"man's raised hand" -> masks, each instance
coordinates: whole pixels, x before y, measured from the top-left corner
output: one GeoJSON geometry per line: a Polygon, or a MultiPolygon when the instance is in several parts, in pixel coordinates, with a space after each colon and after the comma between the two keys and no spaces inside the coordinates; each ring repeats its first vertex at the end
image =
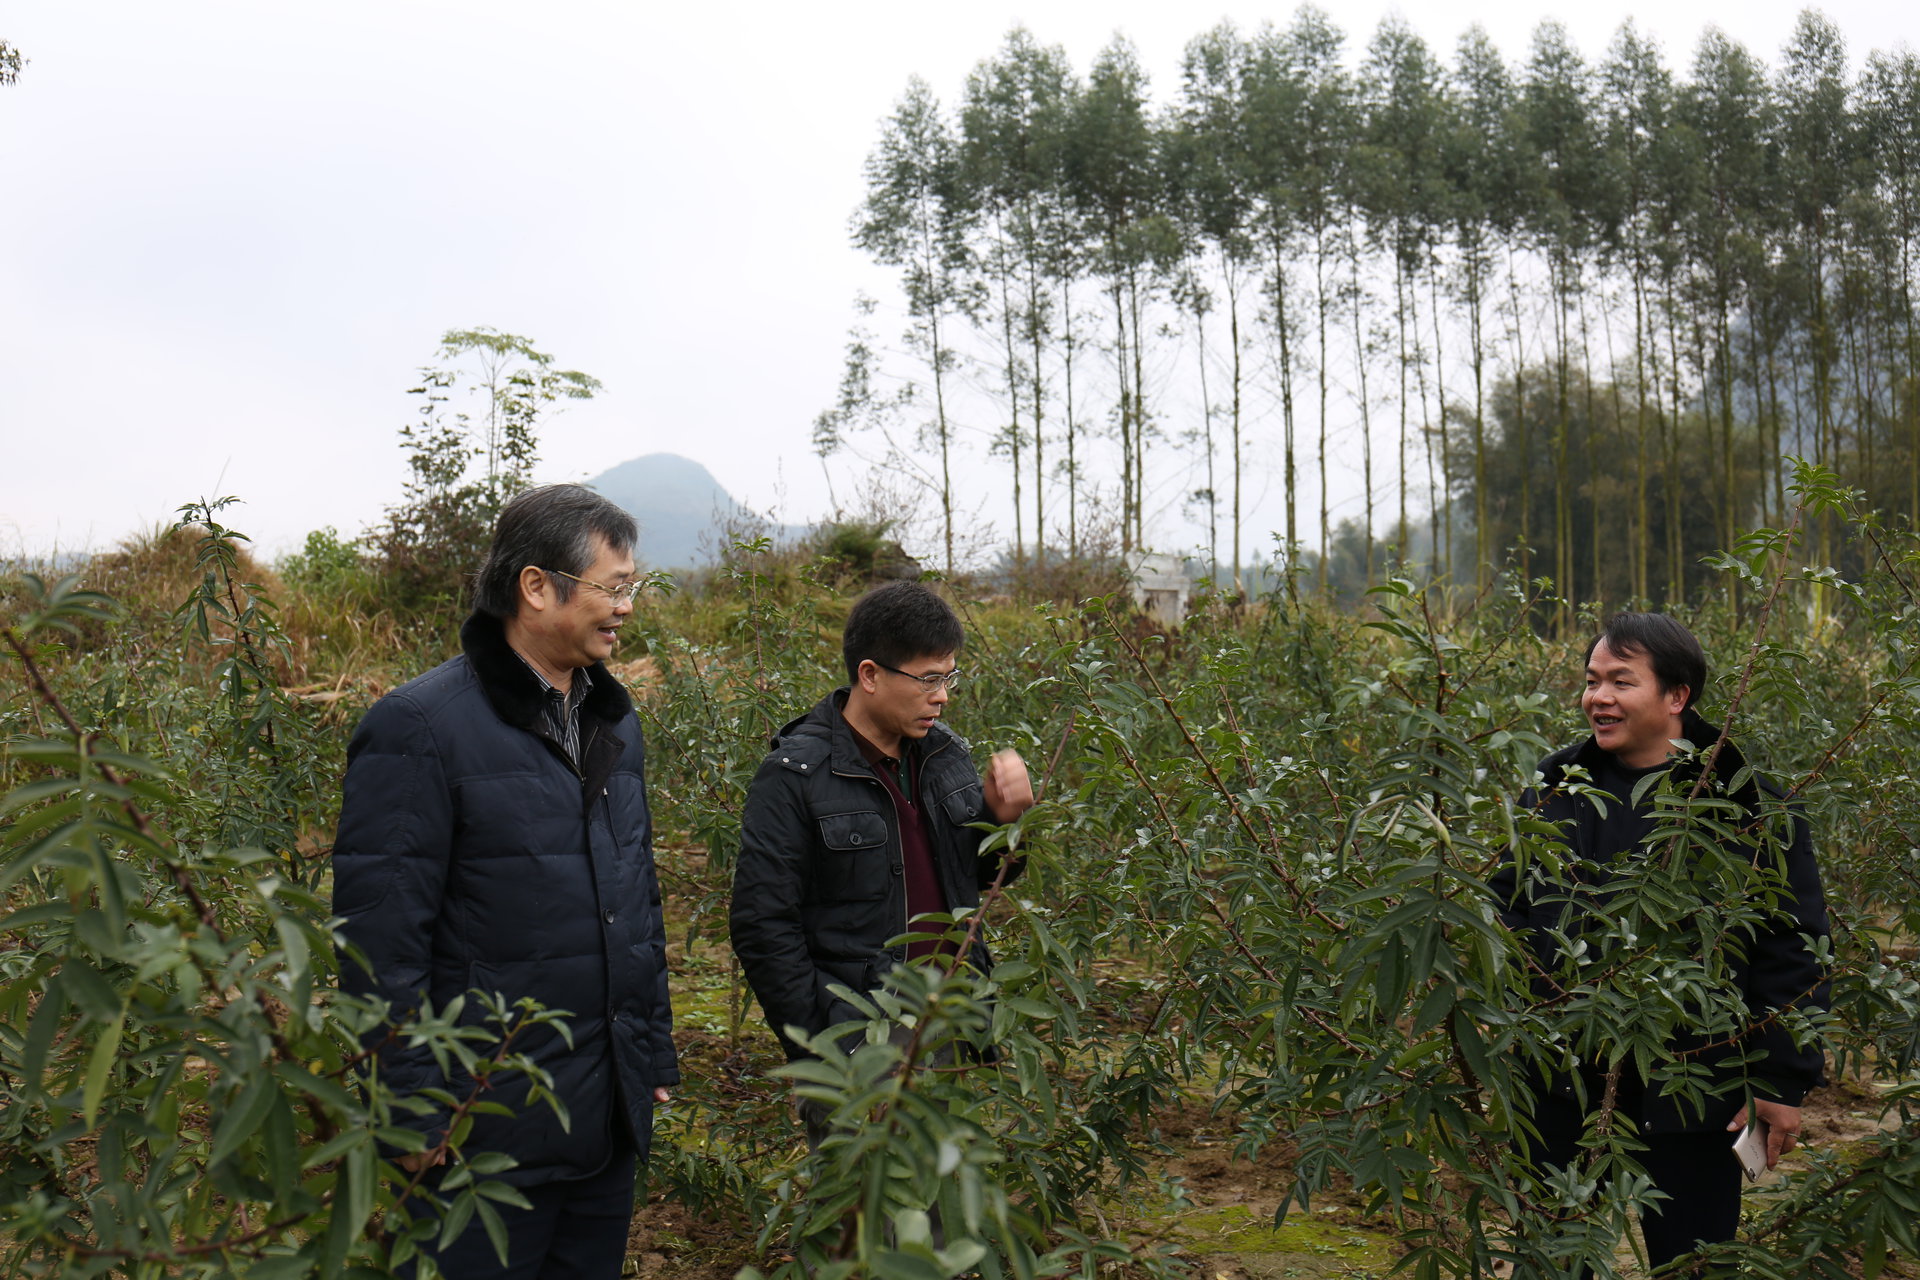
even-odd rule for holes
{"type": "Polygon", "coordinates": [[[1021,756],[1015,750],[1007,749],[996,753],[991,759],[983,777],[983,784],[986,806],[996,821],[1003,823],[1013,822],[1034,805],[1035,799],[1027,768],[1021,756]]]}

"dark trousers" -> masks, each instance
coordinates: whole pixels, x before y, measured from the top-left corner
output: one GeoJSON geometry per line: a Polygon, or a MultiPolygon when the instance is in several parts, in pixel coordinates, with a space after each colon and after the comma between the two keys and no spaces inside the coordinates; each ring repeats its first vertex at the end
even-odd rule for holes
{"type": "Polygon", "coordinates": [[[447,1280],[618,1280],[622,1270],[634,1205],[637,1159],[630,1144],[622,1142],[601,1172],[581,1179],[553,1182],[521,1189],[532,1206],[528,1210],[494,1203],[508,1231],[508,1259],[503,1267],[478,1215],[446,1249],[433,1255],[447,1280]]]}
{"type": "MultiPolygon", "coordinates": [[[[1650,1265],[1655,1271],[1702,1244],[1733,1240],[1738,1230],[1742,1172],[1731,1150],[1734,1134],[1715,1132],[1641,1135],[1648,1149],[1635,1155],[1656,1188],[1668,1197],[1641,1215],[1641,1227],[1650,1265]]],[[[1583,1134],[1585,1114],[1570,1100],[1550,1095],[1541,1100],[1536,1116],[1541,1132],[1541,1146],[1530,1153],[1536,1164],[1565,1167],[1583,1155],[1577,1143],[1583,1134]]]]}

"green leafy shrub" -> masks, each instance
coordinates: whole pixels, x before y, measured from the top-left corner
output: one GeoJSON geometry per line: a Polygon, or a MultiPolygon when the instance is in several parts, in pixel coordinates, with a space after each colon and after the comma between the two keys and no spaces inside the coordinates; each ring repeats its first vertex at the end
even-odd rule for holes
{"type": "Polygon", "coordinates": [[[456,1171],[431,1193],[389,1161],[424,1141],[396,1120],[429,1102],[393,1096],[378,1074],[379,1035],[419,1040],[486,1076],[539,1069],[512,1048],[525,1029],[555,1015],[490,999],[479,1021],[450,1006],[386,1030],[387,1009],[333,994],[336,945],[312,834],[331,822],[335,771],[303,708],[274,683],[272,658],[282,641],[268,600],[238,578],[242,537],[218,524],[213,503],[186,508],[179,530],[195,541],[201,580],[177,611],[171,642],[133,630],[111,597],[82,588],[77,577],[20,579],[18,614],[0,633],[23,690],[4,707],[6,796],[0,808],[0,1184],[0,1271],[10,1275],[272,1277],[380,1274],[477,1214],[497,1229],[495,1205],[520,1195],[495,1179],[501,1157],[460,1149],[474,1114],[493,1106],[480,1095],[439,1099],[457,1118],[446,1149],[456,1171]]]}

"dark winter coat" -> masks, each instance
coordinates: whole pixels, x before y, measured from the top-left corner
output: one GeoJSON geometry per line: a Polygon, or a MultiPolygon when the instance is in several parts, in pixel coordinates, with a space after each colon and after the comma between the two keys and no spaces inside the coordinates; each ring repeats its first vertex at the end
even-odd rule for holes
{"type": "MultiPolygon", "coordinates": [[[[842,713],[848,690],[840,689],[779,731],[748,792],[730,910],[731,940],[747,978],[790,1059],[805,1052],[784,1033],[789,1024],[813,1034],[860,1015],[828,989],[837,982],[858,993],[878,989],[887,970],[904,960],[905,947],[888,948],[888,940],[907,932],[905,877],[893,799],[867,764],[842,713]]],[[[965,741],[937,721],[920,744],[916,804],[928,817],[934,859],[948,910],[975,907],[1002,867],[999,855],[979,853],[983,833],[968,826],[986,818],[982,783],[965,741]]],[[[1009,883],[1024,867],[1017,859],[1006,868],[1009,883]]],[[[982,967],[990,963],[982,947],[972,959],[982,967]]]]}
{"type": "MultiPolygon", "coordinates": [[[[1763,1024],[1736,1046],[1707,1047],[1706,1039],[1688,1032],[1671,1047],[1709,1068],[1715,1086],[1737,1078],[1757,1096],[1797,1106],[1809,1089],[1822,1081],[1824,1060],[1818,1045],[1796,1046],[1788,1030],[1769,1011],[1828,1007],[1828,990],[1821,967],[1802,935],[1818,940],[1828,936],[1827,915],[1808,824],[1796,811],[1791,818],[1791,839],[1783,850],[1770,836],[1774,822],[1761,820],[1767,796],[1777,801],[1783,793],[1752,772],[1731,740],[1723,746],[1713,766],[1717,782],[1707,794],[1730,796],[1750,817],[1732,851],[1745,859],[1777,858],[1787,887],[1778,905],[1784,915],[1764,924],[1730,959],[1731,978],[1753,1021],[1763,1024]],[[1762,1059],[1745,1068],[1725,1064],[1743,1051],[1760,1051],[1762,1059]]],[[[1563,789],[1569,766],[1579,764],[1596,778],[1609,761],[1591,737],[1542,760],[1540,787],[1527,792],[1522,802],[1545,820],[1561,826],[1574,859],[1604,863],[1615,852],[1598,846],[1602,818],[1592,800],[1563,789]]],[[[1558,952],[1549,930],[1580,932],[1580,920],[1570,917],[1569,886],[1533,876],[1520,884],[1510,857],[1491,880],[1497,909],[1510,928],[1523,932],[1544,969],[1558,964],[1558,952]]],[[[1734,1088],[1708,1099],[1704,1115],[1634,1080],[1626,1081],[1629,1108],[1650,1132],[1720,1132],[1744,1102],[1743,1089],[1734,1088]]],[[[1690,709],[1683,716],[1683,737],[1705,754],[1721,733],[1690,709]]],[[[1685,758],[1674,765],[1674,784],[1690,787],[1700,774],[1698,761],[1685,758]]],[[[1547,1083],[1564,1096],[1573,1096],[1573,1081],[1564,1075],[1547,1083]]],[[[1605,882],[1583,886],[1594,901],[1605,897],[1605,882]]],[[[1597,1073],[1587,1083],[1589,1100],[1599,1096],[1597,1073]]],[[[1642,856],[1644,844],[1617,857],[1642,856]]]]}
{"type": "MultiPolygon", "coordinates": [[[[654,1088],[677,1084],[659,888],[652,856],[641,735],[628,696],[601,664],[590,668],[592,686],[581,705],[580,768],[542,728],[543,688],[507,643],[501,622],[476,613],[461,630],[464,654],[389,693],[364,716],[350,743],[341,820],[333,853],[334,905],[346,938],[366,956],[372,972],[343,959],[342,986],[348,993],[380,995],[392,1003],[396,1022],[428,998],[436,1011],[475,987],[569,1012],[572,1046],[551,1028],[537,1028],[514,1044],[548,1070],[572,1121],[568,1132],[546,1103],[527,1103],[525,1077],[511,1077],[486,1095],[513,1108],[513,1117],[481,1116],[468,1149],[502,1151],[520,1163],[502,1179],[523,1185],[587,1176],[605,1165],[616,1124],[628,1131],[643,1160],[648,1149],[654,1088]]],[[[380,1052],[379,1071],[403,1093],[440,1087],[463,1099],[473,1087],[467,1078],[445,1079],[428,1052],[390,1043],[380,1052]]],[[[479,1023],[481,1005],[470,996],[460,1021],[479,1023]]],[[[410,1122],[438,1136],[445,1116],[410,1122]]]]}

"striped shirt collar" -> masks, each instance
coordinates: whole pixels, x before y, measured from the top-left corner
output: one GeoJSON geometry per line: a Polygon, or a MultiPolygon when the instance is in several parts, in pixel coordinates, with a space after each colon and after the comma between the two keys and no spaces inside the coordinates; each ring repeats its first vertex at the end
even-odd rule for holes
{"type": "Polygon", "coordinates": [[[594,684],[589,668],[575,668],[569,690],[562,692],[536,666],[516,650],[515,655],[533,676],[544,693],[542,719],[548,737],[561,746],[567,758],[578,769],[580,759],[580,730],[579,709],[594,684]]]}

